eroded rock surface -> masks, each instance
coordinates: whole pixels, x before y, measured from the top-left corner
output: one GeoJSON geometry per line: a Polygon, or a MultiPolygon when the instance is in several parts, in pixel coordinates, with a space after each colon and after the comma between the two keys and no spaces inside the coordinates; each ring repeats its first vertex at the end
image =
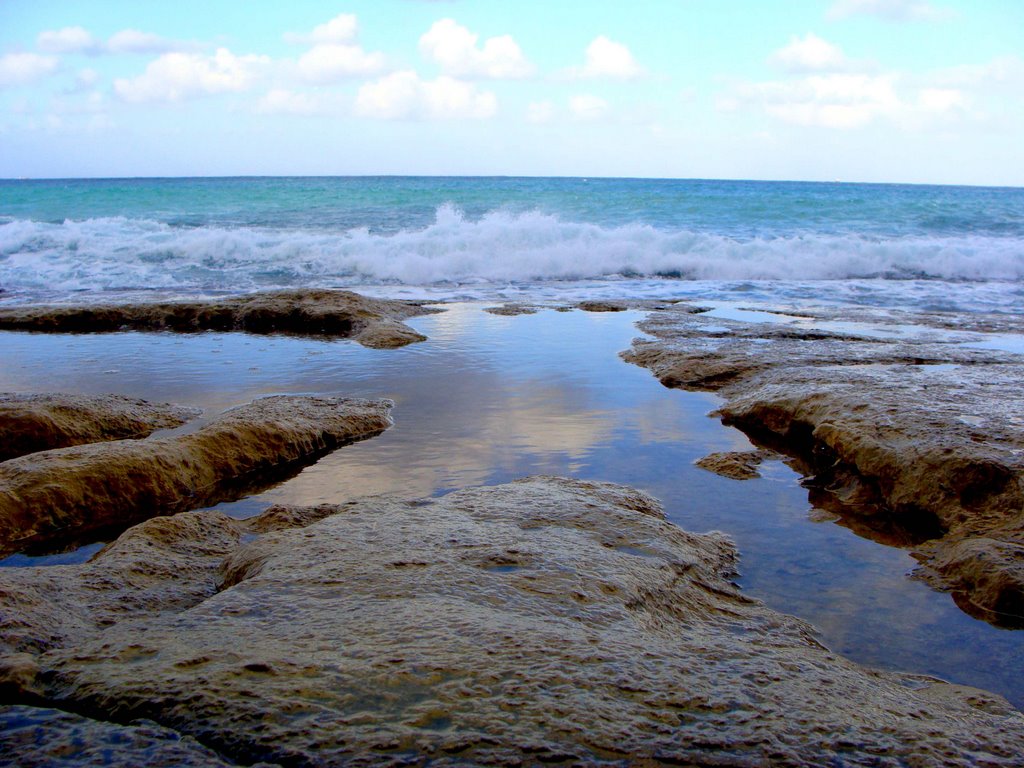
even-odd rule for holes
{"type": "Polygon", "coordinates": [[[97,443],[31,454],[0,463],[0,553],[7,554],[40,544],[73,537],[110,526],[124,526],[150,516],[195,508],[236,496],[252,485],[267,485],[267,474],[311,460],[343,444],[378,434],[390,425],[390,401],[283,396],[265,398],[229,411],[195,432],[178,436],[97,443]]]}
{"type": "Polygon", "coordinates": [[[198,410],[174,405],[154,403],[143,400],[113,395],[88,396],[84,395],[48,393],[44,394],[0,394],[0,461],[34,452],[94,442],[145,437],[156,430],[177,427],[198,415],[198,410]]]}
{"type": "Polygon", "coordinates": [[[262,760],[290,765],[638,764],[765,765],[1015,765],[1024,750],[1024,716],[996,696],[918,676],[869,671],[821,648],[808,625],[743,596],[730,581],[737,553],[723,535],[691,535],[666,522],[653,498],[620,486],[552,478],[534,478],[503,486],[469,490],[415,503],[384,497],[310,509],[278,507],[251,521],[236,521],[208,511],[143,522],[85,565],[0,570],[0,659],[41,706],[62,707],[125,723],[144,717],[192,738],[237,763],[262,760]]]}
{"type": "Polygon", "coordinates": [[[254,333],[283,333],[314,336],[350,337],[368,347],[381,348],[398,347],[427,338],[401,322],[410,317],[436,311],[425,307],[421,303],[367,298],[348,291],[318,290],[293,290],[268,292],[216,300],[107,305],[0,307],[0,329],[54,332],[106,332],[128,330],[163,330],[190,332],[205,330],[228,331],[238,330],[254,333]]]}
{"type": "Polygon", "coordinates": [[[63,711],[25,706],[0,706],[0,766],[18,766],[22,768],[43,768],[95,766],[134,768],[141,766],[172,766],[186,768],[224,768],[237,765],[223,760],[215,753],[190,738],[152,723],[124,725],[98,721],[63,711]]]}
{"type": "MultiPolygon", "coordinates": [[[[651,369],[666,386],[716,391],[725,401],[719,412],[725,422],[737,425],[756,440],[801,458],[813,493],[827,493],[858,533],[870,532],[874,519],[881,530],[894,523],[902,526],[921,565],[918,575],[941,589],[952,590],[960,605],[981,618],[1006,626],[1024,626],[1024,388],[1024,357],[942,342],[949,317],[940,323],[924,315],[921,330],[910,334],[904,326],[884,334],[887,318],[871,315],[871,335],[860,335],[848,309],[840,331],[813,322],[745,323],[666,310],[652,314],[641,327],[657,338],[637,341],[624,358],[651,369]]],[[[970,327],[987,327],[984,321],[975,317],[970,327]]]]}

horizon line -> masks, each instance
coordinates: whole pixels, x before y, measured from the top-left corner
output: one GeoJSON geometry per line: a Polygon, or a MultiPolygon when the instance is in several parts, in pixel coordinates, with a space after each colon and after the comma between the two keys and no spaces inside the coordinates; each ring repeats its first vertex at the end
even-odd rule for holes
{"type": "Polygon", "coordinates": [[[798,179],[683,177],[588,175],[496,174],[410,174],[394,173],[368,174],[276,174],[170,175],[102,176],[42,176],[0,177],[0,182],[126,181],[268,179],[442,179],[526,179],[628,181],[730,182],[751,183],[896,186],[961,187],[1004,189],[1024,189],[1024,185],[1004,184],[878,181],[798,179]]]}

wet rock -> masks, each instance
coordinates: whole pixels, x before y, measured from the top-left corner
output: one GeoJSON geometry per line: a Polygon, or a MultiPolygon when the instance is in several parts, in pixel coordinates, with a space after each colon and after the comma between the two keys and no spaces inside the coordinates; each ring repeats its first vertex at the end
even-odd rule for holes
{"type": "Polygon", "coordinates": [[[215,300],[107,305],[0,307],[0,329],[11,330],[55,332],[105,332],[129,330],[192,332],[206,330],[260,333],[284,333],[308,336],[351,337],[368,347],[378,348],[396,347],[427,338],[402,323],[410,317],[436,311],[425,307],[421,303],[367,298],[348,291],[316,290],[294,290],[261,293],[215,300]]]}
{"type": "Polygon", "coordinates": [[[534,314],[538,312],[538,308],[534,306],[520,303],[506,303],[500,306],[484,308],[484,311],[494,315],[505,316],[514,316],[528,314],[534,314]]]}
{"type": "Polygon", "coordinates": [[[656,501],[640,492],[614,485],[553,478],[534,478],[502,486],[468,490],[415,504],[382,496],[331,508],[276,508],[251,521],[234,521],[210,511],[144,522],[86,565],[0,570],[0,616],[19,616],[0,631],[9,653],[35,653],[46,704],[126,721],[142,717],[188,735],[237,763],[264,760],[299,766],[353,764],[507,765],[559,761],[577,764],[880,765],[1013,765],[1024,750],[1024,716],[997,696],[921,677],[864,669],[820,647],[808,625],[745,597],[731,581],[737,554],[721,534],[691,535],[666,522],[656,501]],[[25,648],[24,638],[47,633],[71,605],[78,617],[45,646],[25,648]],[[132,580],[144,561],[166,565],[156,582],[132,580]],[[15,598],[35,588],[39,611],[21,614],[15,598]],[[46,608],[61,591],[65,602],[46,608]]]}
{"type": "Polygon", "coordinates": [[[99,443],[35,453],[0,463],[0,553],[4,554],[70,538],[112,526],[124,526],[150,516],[200,507],[244,494],[251,486],[264,486],[279,478],[273,474],[306,463],[343,444],[379,434],[390,425],[390,401],[303,397],[268,397],[229,411],[197,431],[179,436],[99,443]]]}
{"type": "Polygon", "coordinates": [[[731,479],[740,480],[755,479],[761,477],[759,467],[763,461],[780,457],[775,452],[764,450],[756,450],[752,451],[715,453],[707,455],[695,462],[698,467],[731,479]]]}
{"type": "Polygon", "coordinates": [[[0,461],[34,452],[94,442],[145,437],[156,430],[177,427],[198,415],[199,410],[113,395],[90,396],[69,394],[0,394],[0,461]]]}
{"type": "Polygon", "coordinates": [[[590,300],[579,302],[577,306],[582,310],[590,312],[619,312],[624,311],[629,308],[627,302],[622,301],[600,300],[590,300]]]}
{"type": "MultiPolygon", "coordinates": [[[[829,494],[834,502],[828,509],[844,514],[853,529],[887,543],[905,542],[922,564],[917,574],[939,588],[955,591],[991,622],[1007,626],[1024,625],[1024,570],[1015,554],[1024,546],[1024,416],[1024,393],[1019,384],[1024,375],[1024,357],[940,342],[933,329],[942,326],[927,315],[921,332],[865,337],[824,328],[778,323],[741,323],[668,311],[654,313],[641,326],[657,339],[636,341],[624,358],[651,369],[666,386],[716,391],[725,401],[718,414],[760,443],[800,459],[813,495],[829,494]],[[893,536],[893,523],[903,531],[893,536]]],[[[843,322],[852,322],[849,309],[843,322]]]]}
{"type": "Polygon", "coordinates": [[[17,765],[21,768],[45,768],[95,766],[134,768],[145,765],[219,768],[237,765],[226,761],[191,738],[152,723],[125,725],[99,721],[63,711],[25,706],[0,706],[0,765],[17,765]]]}

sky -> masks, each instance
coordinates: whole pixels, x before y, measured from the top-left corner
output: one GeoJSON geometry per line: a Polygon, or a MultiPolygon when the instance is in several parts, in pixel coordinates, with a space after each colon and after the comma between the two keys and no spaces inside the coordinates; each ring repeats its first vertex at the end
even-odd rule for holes
{"type": "Polygon", "coordinates": [[[0,178],[268,175],[496,175],[827,180],[1024,186],[1024,0],[431,0],[271,1],[0,0],[0,178]]]}

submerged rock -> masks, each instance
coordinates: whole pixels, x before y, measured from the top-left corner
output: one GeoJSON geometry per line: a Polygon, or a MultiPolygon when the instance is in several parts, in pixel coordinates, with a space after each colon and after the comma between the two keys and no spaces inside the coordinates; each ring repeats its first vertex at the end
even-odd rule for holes
{"type": "Polygon", "coordinates": [[[580,310],[591,312],[619,312],[624,311],[629,308],[629,304],[624,301],[602,300],[588,300],[577,303],[580,310]]]}
{"type": "Polygon", "coordinates": [[[34,452],[95,442],[146,437],[156,430],[177,427],[198,415],[199,410],[114,395],[49,394],[0,394],[0,461],[34,452]]]}
{"type": "Polygon", "coordinates": [[[731,479],[740,480],[755,479],[761,477],[759,467],[764,460],[780,457],[775,452],[763,450],[752,451],[713,453],[701,458],[695,462],[698,467],[731,479]]]}
{"type": "Polygon", "coordinates": [[[276,508],[249,522],[208,511],[146,521],[84,565],[0,570],[0,655],[34,658],[38,673],[27,683],[40,705],[86,711],[121,723],[144,718],[189,736],[235,762],[262,760],[297,766],[352,764],[454,765],[559,762],[578,764],[852,765],[1014,765],[1024,750],[1024,716],[997,696],[927,678],[865,669],[821,648],[808,625],[743,596],[731,581],[737,553],[722,534],[691,535],[666,522],[656,501],[626,487],[554,478],[534,478],[502,486],[469,490],[415,503],[380,496],[335,507],[276,508]]]}
{"type": "Polygon", "coordinates": [[[666,386],[716,391],[725,401],[717,413],[759,442],[801,459],[813,495],[829,494],[829,510],[840,512],[856,532],[869,535],[874,527],[885,533],[878,540],[905,542],[922,564],[916,574],[939,588],[957,592],[959,604],[976,616],[1002,626],[1024,626],[1024,416],[1024,357],[940,342],[944,336],[925,326],[917,337],[902,334],[864,336],[805,325],[740,323],[668,311],[654,313],[641,327],[657,339],[637,341],[624,358],[651,369],[666,386]],[[890,536],[894,524],[905,529],[902,535],[890,536]]]}
{"type": "Polygon", "coordinates": [[[96,443],[32,454],[0,463],[0,555],[114,526],[123,526],[147,517],[200,507],[240,495],[249,486],[267,484],[268,473],[314,459],[343,444],[378,434],[390,426],[390,401],[283,396],[265,398],[229,411],[195,432],[171,437],[96,443]]]}
{"type": "Polygon", "coordinates": [[[535,314],[539,311],[538,307],[532,305],[514,302],[508,302],[503,305],[485,308],[484,311],[494,315],[505,316],[515,316],[520,315],[535,314]]]}
{"type": "Polygon", "coordinates": [[[402,323],[407,318],[435,311],[415,302],[367,298],[348,291],[322,290],[289,290],[212,300],[114,305],[0,307],[0,329],[53,332],[106,332],[130,330],[193,332],[206,330],[260,333],[284,333],[308,336],[350,337],[369,347],[378,348],[398,347],[427,338],[402,323]]]}

